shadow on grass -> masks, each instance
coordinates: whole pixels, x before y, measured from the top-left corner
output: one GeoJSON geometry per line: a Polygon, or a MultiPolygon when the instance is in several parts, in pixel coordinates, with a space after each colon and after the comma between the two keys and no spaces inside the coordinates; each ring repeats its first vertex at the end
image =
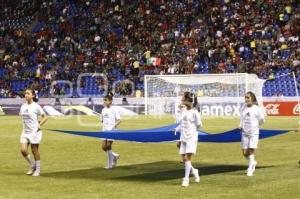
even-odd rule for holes
{"type": "MultiPolygon", "coordinates": [[[[177,179],[181,179],[184,173],[184,169],[183,165],[175,161],[161,161],[149,163],[119,166],[111,170],[107,170],[99,167],[95,168],[75,170],[46,173],[41,174],[44,177],[57,178],[80,179],[103,180],[113,180],[136,181],[140,181],[151,182],[177,179]]],[[[199,170],[201,176],[209,175],[246,170],[246,166],[242,165],[195,165],[199,170]]],[[[257,169],[271,167],[271,166],[263,167],[257,167],[257,169]]]]}

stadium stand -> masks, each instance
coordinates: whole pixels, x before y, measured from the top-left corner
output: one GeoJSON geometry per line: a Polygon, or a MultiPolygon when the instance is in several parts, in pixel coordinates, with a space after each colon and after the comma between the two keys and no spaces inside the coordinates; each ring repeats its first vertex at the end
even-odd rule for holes
{"type": "MultiPolygon", "coordinates": [[[[296,91],[294,81],[290,73],[294,72],[299,83],[300,79],[300,15],[299,0],[259,0],[255,1],[205,0],[149,0],[145,1],[107,0],[100,1],[92,0],[53,0],[45,1],[23,0],[19,6],[3,3],[1,11],[0,26],[0,98],[20,96],[25,87],[32,86],[39,91],[39,97],[48,97],[52,94],[64,94],[73,91],[72,96],[79,97],[75,89],[80,86],[83,95],[96,96],[102,96],[105,89],[110,88],[114,82],[133,81],[136,90],[143,91],[143,76],[151,74],[190,74],[227,73],[241,72],[254,73],[262,78],[271,80],[266,82],[262,92],[264,96],[282,95],[287,96],[296,96],[296,91]],[[67,80],[75,83],[80,73],[103,73],[107,76],[107,80],[97,76],[87,76],[81,80],[80,85],[73,84],[73,90],[67,85],[59,83],[51,90],[51,82],[58,80],[67,80]]],[[[129,85],[120,83],[117,87],[116,93],[120,95],[128,95],[132,93],[129,85]]]]}

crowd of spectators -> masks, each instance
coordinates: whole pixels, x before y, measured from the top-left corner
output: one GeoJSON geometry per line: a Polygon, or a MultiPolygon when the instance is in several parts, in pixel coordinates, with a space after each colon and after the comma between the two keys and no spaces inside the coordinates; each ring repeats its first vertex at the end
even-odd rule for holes
{"type": "MultiPolygon", "coordinates": [[[[289,72],[294,72],[300,77],[300,13],[299,0],[148,0],[144,1],[118,0],[60,0],[38,1],[23,0],[22,3],[30,6],[17,17],[18,21],[26,17],[32,17],[23,27],[10,26],[7,22],[9,16],[0,15],[0,97],[14,97],[19,94],[12,87],[13,81],[24,80],[39,91],[41,96],[49,97],[51,82],[55,80],[68,80],[74,83],[75,89],[78,76],[83,73],[104,73],[107,77],[108,90],[115,82],[124,80],[133,82],[136,90],[143,90],[143,75],[156,74],[231,73],[240,72],[255,73],[262,78],[274,78],[278,69],[287,68],[289,72]]],[[[117,88],[120,93],[132,93],[129,86],[119,85],[117,88]]],[[[11,8],[2,8],[8,12],[11,8]]],[[[14,13],[21,12],[16,8],[14,13]]]]}

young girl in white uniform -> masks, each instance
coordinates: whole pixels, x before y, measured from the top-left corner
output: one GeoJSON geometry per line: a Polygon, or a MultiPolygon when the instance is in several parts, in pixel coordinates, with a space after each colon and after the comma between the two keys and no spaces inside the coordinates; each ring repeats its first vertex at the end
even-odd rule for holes
{"type": "Polygon", "coordinates": [[[179,154],[182,155],[184,161],[185,167],[185,177],[184,177],[182,182],[182,186],[186,187],[189,186],[189,176],[191,172],[194,176],[196,182],[200,182],[200,179],[198,170],[193,167],[191,163],[191,159],[192,155],[196,154],[198,139],[198,128],[202,127],[201,117],[200,116],[199,112],[195,109],[193,107],[193,103],[195,99],[194,95],[190,93],[188,97],[182,102],[181,118],[180,119],[179,124],[176,128],[175,131],[180,131],[181,135],[180,136],[180,145],[179,154]]]}
{"type": "Polygon", "coordinates": [[[32,89],[26,89],[25,94],[26,103],[21,106],[20,113],[22,117],[23,123],[23,130],[20,138],[21,148],[21,152],[24,158],[29,162],[30,168],[26,175],[39,176],[40,174],[41,165],[40,160],[39,145],[42,139],[42,133],[40,127],[46,122],[47,118],[41,106],[36,103],[37,99],[35,91],[32,89]],[[28,148],[31,144],[31,148],[35,161],[32,160],[30,155],[28,152],[28,148]],[[40,115],[42,119],[39,123],[38,118],[40,115]]]}
{"type": "MultiPolygon", "coordinates": [[[[110,131],[116,129],[117,127],[121,122],[121,118],[119,112],[116,108],[112,106],[112,102],[113,98],[112,95],[108,95],[104,97],[104,107],[102,110],[102,119],[103,131],[110,131]]],[[[107,160],[107,164],[105,168],[107,169],[111,169],[117,165],[117,161],[119,158],[119,154],[116,153],[112,151],[112,148],[113,140],[109,139],[106,139],[102,141],[102,148],[107,154],[108,159],[107,160]]]]}
{"type": "MultiPolygon", "coordinates": [[[[193,105],[193,109],[198,110],[196,111],[200,112],[200,110],[197,98],[193,93],[189,92],[184,92],[182,97],[181,100],[181,104],[179,105],[175,115],[175,122],[176,124],[180,123],[182,115],[183,110],[186,110],[186,106],[183,103],[187,100],[188,100],[190,96],[193,98],[194,98],[193,105]]],[[[180,144],[181,144],[179,140],[177,143],[177,148],[180,149],[180,144]]],[[[180,163],[184,163],[184,158],[185,160],[184,156],[186,155],[182,155],[182,159],[180,163]]]]}
{"type": "Polygon", "coordinates": [[[259,126],[265,122],[265,114],[263,110],[260,106],[258,106],[257,100],[255,94],[251,92],[247,92],[245,96],[245,105],[241,108],[240,117],[240,123],[239,127],[241,128],[242,133],[241,138],[241,142],[242,152],[245,158],[248,159],[248,163],[247,176],[252,176],[255,170],[257,163],[255,159],[254,153],[257,148],[259,137],[259,126]]]}
{"type": "MultiPolygon", "coordinates": [[[[187,108],[185,107],[187,106],[183,105],[183,103],[190,94],[190,92],[184,92],[184,93],[181,99],[181,104],[179,105],[175,115],[175,122],[176,124],[180,123],[181,119],[182,113],[183,110],[187,108]]],[[[177,143],[177,148],[180,149],[180,144],[181,144],[179,140],[177,143]]],[[[180,163],[184,163],[184,155],[182,155],[182,159],[180,163]]]]}

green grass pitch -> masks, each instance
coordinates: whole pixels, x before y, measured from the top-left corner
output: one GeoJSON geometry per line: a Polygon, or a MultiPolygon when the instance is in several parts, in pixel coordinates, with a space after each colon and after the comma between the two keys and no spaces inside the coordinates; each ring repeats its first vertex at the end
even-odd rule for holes
{"type": "MultiPolygon", "coordinates": [[[[195,198],[222,199],[231,198],[255,199],[260,198],[265,199],[300,198],[300,167],[297,163],[300,159],[300,133],[292,131],[286,134],[260,141],[256,156],[258,167],[253,177],[247,177],[245,173],[247,163],[241,154],[239,143],[221,144],[199,143],[197,154],[192,161],[195,167],[199,169],[201,180],[199,184],[194,183],[192,179],[189,188],[181,188],[181,181],[184,174],[184,166],[179,163],[180,159],[175,143],[143,144],[139,143],[115,142],[113,146],[114,151],[120,153],[121,157],[118,163],[118,167],[112,170],[105,170],[106,156],[101,149],[100,140],[96,139],[52,132],[44,129],[93,130],[101,129],[99,118],[90,116],[50,117],[43,129],[43,140],[40,148],[42,164],[42,173],[40,177],[25,176],[28,166],[19,151],[19,138],[22,126],[19,116],[0,116],[0,161],[0,198],[4,199],[31,198],[29,199],[60,198],[67,199],[72,198],[103,199],[138,198],[146,199],[195,198]]],[[[138,129],[171,124],[174,120],[171,116],[164,116],[160,118],[156,118],[149,116],[140,116],[132,118],[124,118],[119,129],[138,129]]],[[[220,118],[209,117],[203,118],[204,130],[210,132],[219,132],[235,128],[238,124],[238,118],[220,118]]],[[[268,117],[268,121],[262,126],[267,129],[297,129],[299,117],[268,117]]]]}

